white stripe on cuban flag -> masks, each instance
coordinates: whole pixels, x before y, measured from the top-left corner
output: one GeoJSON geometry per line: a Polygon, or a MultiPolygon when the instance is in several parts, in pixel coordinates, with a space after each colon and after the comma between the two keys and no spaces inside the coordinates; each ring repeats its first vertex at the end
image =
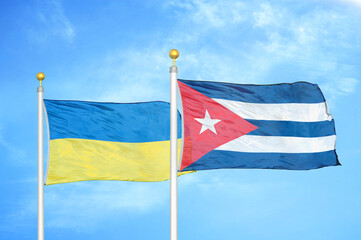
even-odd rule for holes
{"type": "Polygon", "coordinates": [[[232,141],[225,144],[215,149],[216,150],[234,151],[241,152],[268,152],[299,153],[309,153],[322,152],[329,151],[335,149],[335,145],[336,137],[335,135],[323,137],[315,137],[311,138],[299,137],[286,137],[264,136],[245,135],[232,141]]]}
{"type": "Polygon", "coordinates": [[[235,113],[245,119],[262,120],[288,121],[307,122],[329,121],[333,119],[331,115],[328,114],[326,102],[318,103],[280,103],[276,104],[254,103],[248,103],[244,102],[221,99],[212,99],[214,100],[235,113]]]}

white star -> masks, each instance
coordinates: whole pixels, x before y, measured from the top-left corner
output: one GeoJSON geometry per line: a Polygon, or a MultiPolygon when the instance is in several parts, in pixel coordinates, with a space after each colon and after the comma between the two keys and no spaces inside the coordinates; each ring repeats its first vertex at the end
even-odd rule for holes
{"type": "Polygon", "coordinates": [[[200,134],[206,130],[208,129],[217,134],[216,130],[214,126],[217,123],[222,120],[215,119],[211,119],[211,118],[207,110],[206,109],[205,117],[203,118],[194,118],[194,119],[202,124],[202,127],[199,134],[200,134]]]}

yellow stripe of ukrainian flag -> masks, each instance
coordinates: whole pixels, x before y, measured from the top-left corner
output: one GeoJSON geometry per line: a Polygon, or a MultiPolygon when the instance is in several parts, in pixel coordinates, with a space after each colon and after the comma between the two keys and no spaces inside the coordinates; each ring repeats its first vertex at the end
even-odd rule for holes
{"type": "MultiPolygon", "coordinates": [[[[170,141],[166,141],[139,143],[132,143],[116,142],[69,138],[71,139],[56,139],[50,141],[49,167],[46,185],[91,180],[114,180],[151,182],[156,181],[163,181],[169,179],[170,175],[170,141]]],[[[179,138],[177,146],[181,146],[181,141],[179,138]]],[[[183,172],[178,175],[186,174],[190,172],[183,172]]],[[[178,147],[178,156],[180,152],[180,147],[178,147]]]]}

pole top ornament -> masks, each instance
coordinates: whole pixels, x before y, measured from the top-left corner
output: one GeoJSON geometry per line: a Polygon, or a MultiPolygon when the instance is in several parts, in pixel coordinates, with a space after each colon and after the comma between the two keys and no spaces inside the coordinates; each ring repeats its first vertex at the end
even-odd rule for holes
{"type": "Polygon", "coordinates": [[[171,51],[170,49],[169,55],[171,59],[172,57],[173,61],[173,66],[175,66],[175,59],[178,58],[179,54],[178,50],[174,49],[172,49],[171,51]]]}
{"type": "Polygon", "coordinates": [[[36,77],[40,82],[40,87],[42,82],[45,78],[45,74],[41,72],[39,72],[36,76],[36,77]]]}

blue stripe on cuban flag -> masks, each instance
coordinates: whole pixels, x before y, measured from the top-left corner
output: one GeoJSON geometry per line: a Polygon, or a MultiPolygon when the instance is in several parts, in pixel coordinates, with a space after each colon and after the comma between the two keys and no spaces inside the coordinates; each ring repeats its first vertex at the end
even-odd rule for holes
{"type": "Polygon", "coordinates": [[[328,112],[327,105],[322,93],[318,85],[305,82],[298,82],[290,84],[258,85],[250,85],[200,81],[180,80],[179,81],[215,101],[257,127],[258,128],[249,133],[224,144],[207,153],[199,159],[181,171],[227,168],[251,168],[274,169],[307,170],[330,166],[340,165],[335,149],[336,140],[335,125],[333,118],[328,112]]]}

